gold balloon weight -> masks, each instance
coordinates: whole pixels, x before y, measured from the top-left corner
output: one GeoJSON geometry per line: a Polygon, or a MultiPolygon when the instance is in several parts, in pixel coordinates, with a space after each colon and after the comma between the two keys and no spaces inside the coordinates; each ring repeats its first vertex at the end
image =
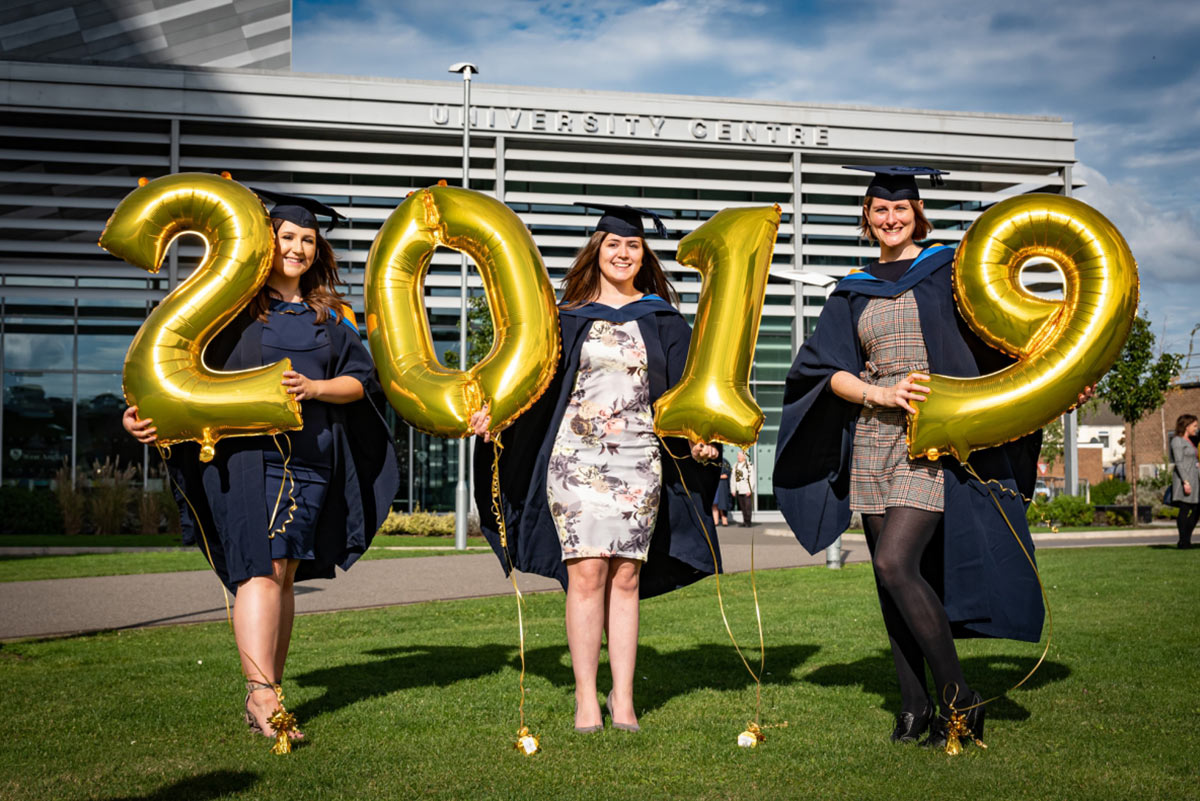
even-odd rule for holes
{"type": "Polygon", "coordinates": [[[749,722],[745,730],[738,735],[737,742],[738,746],[744,748],[756,748],[758,744],[766,739],[759,725],[753,722],[749,722]]]}
{"type": "Polygon", "coordinates": [[[519,731],[514,747],[525,756],[532,756],[540,751],[540,742],[539,738],[531,734],[528,727],[522,726],[519,731]]]}

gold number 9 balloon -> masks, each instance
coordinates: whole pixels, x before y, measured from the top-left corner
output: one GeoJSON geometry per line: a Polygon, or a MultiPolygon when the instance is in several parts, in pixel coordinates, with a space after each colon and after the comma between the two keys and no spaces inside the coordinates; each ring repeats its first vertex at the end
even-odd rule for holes
{"type": "Polygon", "coordinates": [[[772,256],[781,216],[780,207],[776,206],[722,210],[682,240],[677,248],[677,262],[698,269],[703,279],[688,355],[681,380],[655,402],[655,431],[661,436],[684,436],[695,442],[720,441],[746,448],[756,441],[765,417],[749,392],[748,386],[772,256]]]}
{"type": "Polygon", "coordinates": [[[166,445],[192,440],[201,444],[200,460],[211,461],[216,441],[224,437],[269,434],[301,428],[300,406],[282,387],[282,373],[292,367],[289,359],[248,370],[225,372],[208,369],[201,358],[206,345],[251,299],[267,279],[273,262],[274,236],[266,211],[256,194],[232,180],[204,173],[183,173],[163,177],[140,186],[123,199],[109,219],[98,244],[108,252],[151,273],[157,273],[170,244],[179,236],[195,233],[205,241],[206,253],[201,265],[154,309],[133,339],[124,363],[123,386],[127,403],[137,406],[141,418],[153,418],[159,443],[166,445]]]}
{"type": "Polygon", "coordinates": [[[1016,362],[1003,370],[973,379],[931,375],[929,397],[909,420],[908,445],[910,457],[951,455],[964,462],[973,450],[999,445],[1035,431],[1078,403],[1078,394],[1102,377],[1119,355],[1136,316],[1138,296],[1137,266],[1122,235],[1103,215],[1078,200],[1050,194],[1030,194],[1004,200],[983,213],[968,230],[955,254],[953,284],[959,310],[972,329],[987,343],[1017,358],[1016,362]],[[1020,270],[1031,258],[1049,259],[1063,275],[1063,300],[1040,299],[1021,286],[1020,270]]]}
{"type": "Polygon", "coordinates": [[[555,373],[560,345],[555,298],[542,258],[526,226],[506,205],[480,192],[438,185],[412,193],[386,220],[368,254],[365,282],[368,340],[388,401],[414,427],[435,435],[460,438],[470,435],[469,416],[488,401],[493,432],[506,427],[544,392],[555,373]],[[484,359],[466,371],[443,367],[435,354],[424,302],[424,281],[435,249],[440,245],[466,253],[475,261],[482,278],[493,320],[494,345],[484,359]]]}

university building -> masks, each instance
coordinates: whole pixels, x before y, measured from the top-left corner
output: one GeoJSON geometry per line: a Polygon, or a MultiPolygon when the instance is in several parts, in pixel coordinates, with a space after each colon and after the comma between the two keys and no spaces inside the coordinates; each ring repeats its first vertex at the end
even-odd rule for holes
{"type": "MultiPolygon", "coordinates": [[[[273,0],[70,2],[11,3],[0,14],[0,365],[3,375],[0,482],[45,486],[64,462],[82,467],[112,455],[145,465],[150,482],[161,475],[153,457],[123,433],[121,367],[130,340],[155,303],[187,276],[201,254],[195,240],[182,240],[159,275],[149,275],[104,253],[96,244],[107,217],[139,180],[180,172],[227,172],[244,185],[319,197],[350,219],[331,233],[351,302],[362,320],[364,258],[381,224],[410,191],[442,181],[462,185],[462,82],[293,74],[290,65],[290,3],[273,0]],[[124,6],[140,27],[110,18],[124,6]]],[[[665,214],[669,238],[652,240],[691,315],[699,288],[699,274],[672,261],[678,239],[725,207],[778,204],[783,212],[751,378],[753,392],[768,419],[752,456],[758,467],[758,508],[772,509],[771,469],[785,376],[797,348],[815,324],[831,281],[872,260],[878,250],[856,232],[865,174],[841,169],[848,164],[926,164],[949,171],[944,187],[921,189],[937,242],[954,243],[987,206],[1017,193],[1069,191],[1074,154],[1073,125],[1058,118],[490,85],[483,63],[472,88],[469,186],[502,199],[530,228],[556,285],[598,217],[572,204],[581,200],[638,205],[665,214]]],[[[456,446],[394,422],[404,477],[398,505],[453,509],[456,446]]],[[[447,251],[436,254],[426,288],[426,306],[439,351],[457,350],[460,295],[459,254],[447,251]]],[[[473,273],[470,292],[483,292],[473,273]]]]}

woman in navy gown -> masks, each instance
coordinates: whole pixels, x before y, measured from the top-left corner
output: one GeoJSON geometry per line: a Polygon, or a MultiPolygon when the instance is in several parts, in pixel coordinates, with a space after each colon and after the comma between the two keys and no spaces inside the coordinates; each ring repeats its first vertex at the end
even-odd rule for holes
{"type": "Polygon", "coordinates": [[[909,459],[906,444],[906,421],[929,392],[928,372],[967,377],[996,371],[1008,360],[983,344],[958,316],[951,289],[953,248],[917,245],[931,230],[914,176],[940,174],[930,168],[860,167],[876,173],[864,195],[861,232],[879,243],[879,260],[841,280],[825,306],[814,333],[803,345],[787,378],[773,481],[779,506],[798,539],[811,553],[827,547],[848,526],[851,510],[861,513],[873,564],[879,599],[899,681],[901,703],[891,740],[912,743],[928,731],[924,746],[945,746],[951,715],[965,712],[963,720],[973,737],[982,739],[985,707],[965,676],[955,648],[955,636],[991,636],[1037,641],[1045,614],[1036,576],[1024,551],[1033,552],[1021,497],[1031,493],[1041,432],[1000,447],[975,452],[969,461],[985,486],[953,459],[909,459]],[[933,695],[927,685],[926,666],[933,675],[933,695]]]}
{"type": "MultiPolygon", "coordinates": [[[[194,442],[173,446],[169,464],[182,517],[184,541],[196,543],[211,559],[214,570],[236,597],[233,613],[234,631],[247,684],[245,719],[251,730],[273,738],[276,732],[268,720],[280,706],[277,695],[288,653],[294,615],[294,581],[315,578],[333,578],[335,565],[347,569],[362,554],[387,514],[400,481],[372,362],[336,288],[340,281],[332,248],[321,234],[314,213],[339,215],[319,202],[259,190],[259,194],[279,201],[270,214],[277,241],[274,262],[266,283],[249,305],[206,347],[205,362],[216,369],[237,370],[291,358],[293,368],[282,375],[286,391],[301,402],[303,429],[278,437],[242,437],[222,440],[211,463],[202,464],[194,442]]],[[[126,429],[142,443],[155,443],[153,419],[138,419],[136,407],[128,407],[122,420],[126,429]]],[[[304,735],[293,729],[288,735],[297,740],[304,735]]]]}
{"type": "Polygon", "coordinates": [[[699,463],[720,457],[716,446],[668,438],[668,454],[653,431],[653,402],[680,379],[690,342],[690,327],[669,299],[675,295],[655,255],[645,243],[642,217],[652,213],[627,207],[580,204],[599,208],[605,213],[565,277],[559,316],[562,338],[561,360],[550,388],[505,433],[500,475],[508,539],[508,554],[501,546],[490,498],[492,456],[486,443],[490,419],[484,410],[471,418],[477,442],[475,488],[483,528],[503,565],[556,578],[566,587],[566,631],[575,680],[575,730],[584,734],[604,728],[596,688],[600,648],[606,634],[612,681],[607,707],[615,729],[639,730],[632,691],[639,624],[639,598],[666,592],[711,574],[717,566],[704,536],[703,520],[711,511],[719,468],[699,463]]]}

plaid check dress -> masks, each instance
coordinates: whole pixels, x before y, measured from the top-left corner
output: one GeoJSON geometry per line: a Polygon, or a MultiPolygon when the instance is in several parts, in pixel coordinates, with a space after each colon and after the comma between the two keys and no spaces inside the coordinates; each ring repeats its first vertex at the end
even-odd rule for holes
{"type": "MultiPolygon", "coordinates": [[[[864,408],[857,421],[851,469],[850,509],[866,514],[883,514],[887,507],[901,506],[933,511],[944,511],[944,480],[940,465],[927,459],[910,460],[907,454],[906,431],[906,411],[898,408],[864,408]]],[[[892,387],[912,371],[928,372],[929,366],[915,299],[910,291],[895,298],[874,298],[869,301],[859,320],[857,331],[867,363],[859,378],[873,385],[892,387]]]]}

